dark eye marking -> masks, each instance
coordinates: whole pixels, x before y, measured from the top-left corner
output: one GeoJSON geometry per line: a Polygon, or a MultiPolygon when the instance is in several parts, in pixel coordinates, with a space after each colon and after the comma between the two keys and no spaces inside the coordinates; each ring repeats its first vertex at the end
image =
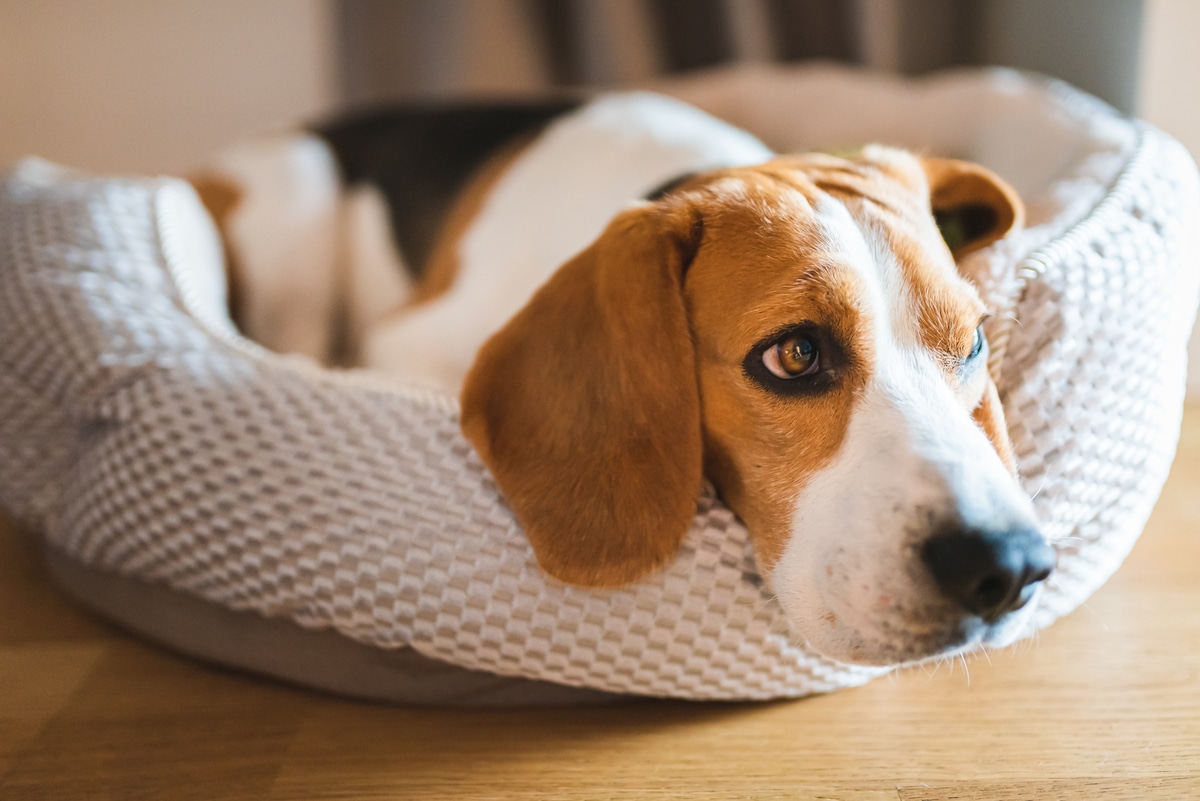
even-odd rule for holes
{"type": "Polygon", "coordinates": [[[835,386],[840,375],[840,366],[845,364],[844,353],[828,329],[806,321],[789,326],[766,337],[752,348],[743,360],[743,371],[749,379],[763,389],[776,394],[792,396],[811,396],[821,394],[835,386]]]}
{"type": "Polygon", "coordinates": [[[820,369],[820,352],[813,340],[802,334],[793,334],[769,347],[762,353],[762,362],[769,372],[776,377],[783,380],[790,380],[816,374],[820,369]]]}

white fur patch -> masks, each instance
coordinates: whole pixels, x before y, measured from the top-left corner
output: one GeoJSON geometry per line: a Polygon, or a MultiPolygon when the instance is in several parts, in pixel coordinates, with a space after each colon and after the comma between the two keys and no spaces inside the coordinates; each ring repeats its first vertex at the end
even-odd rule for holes
{"type": "Polygon", "coordinates": [[[406,301],[412,290],[412,283],[393,234],[387,203],[381,192],[373,185],[361,185],[346,192],[341,215],[341,239],[340,256],[343,266],[340,272],[343,282],[340,294],[345,311],[346,327],[345,357],[352,363],[359,363],[366,334],[383,318],[406,301]]]}
{"type": "Polygon", "coordinates": [[[874,372],[856,405],[839,454],[798,493],[793,514],[792,536],[769,581],[789,617],[806,638],[823,653],[849,661],[883,664],[902,662],[987,642],[1012,640],[1033,606],[993,627],[966,620],[944,602],[921,560],[920,547],[937,524],[955,518],[980,529],[1036,528],[1032,506],[1000,460],[992,445],[948,386],[932,354],[923,349],[900,268],[887,243],[856,223],[840,201],[824,197],[818,208],[826,238],[864,281],[863,312],[874,320],[874,372]]]}
{"type": "Polygon", "coordinates": [[[686,172],[766,162],[773,154],[754,137],[679,101],[648,93],[625,93],[602,97],[555,122],[518,157],[493,188],[480,214],[459,242],[459,274],[449,293],[388,320],[368,337],[364,364],[398,374],[429,379],[457,394],[479,347],[521,309],[534,293],[561,265],[596,239],[611,219],[627,204],[666,181],[686,172]]]}
{"type": "Polygon", "coordinates": [[[315,136],[290,134],[246,142],[222,153],[209,169],[243,188],[243,198],[228,218],[226,236],[236,259],[245,291],[242,324],[246,336],[277,352],[303,354],[322,361],[328,354],[333,325],[332,314],[335,302],[340,180],[336,163],[326,144],[315,136]]]}

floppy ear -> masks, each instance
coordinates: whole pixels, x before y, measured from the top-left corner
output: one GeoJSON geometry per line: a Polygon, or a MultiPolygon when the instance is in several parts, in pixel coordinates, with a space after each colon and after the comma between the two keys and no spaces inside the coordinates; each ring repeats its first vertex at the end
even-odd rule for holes
{"type": "Polygon", "coordinates": [[[595,243],[564,265],[509,324],[483,345],[467,377],[462,395],[462,428],[492,473],[526,532],[543,570],[564,582],[589,586],[615,586],[635,580],[666,562],[676,551],[694,515],[702,471],[700,407],[693,345],[682,292],[683,274],[700,237],[699,221],[687,207],[655,204],[619,214],[595,243]]]}
{"type": "Polygon", "coordinates": [[[956,259],[987,246],[1023,224],[1024,206],[1016,192],[1005,182],[989,170],[973,163],[955,160],[926,158],[922,162],[930,188],[932,210],[939,228],[952,253],[956,259]]]}

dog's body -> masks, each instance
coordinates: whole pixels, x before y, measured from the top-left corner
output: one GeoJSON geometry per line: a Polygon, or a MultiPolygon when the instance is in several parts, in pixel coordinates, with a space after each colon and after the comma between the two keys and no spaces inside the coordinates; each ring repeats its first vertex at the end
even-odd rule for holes
{"type": "Polygon", "coordinates": [[[1017,637],[1054,559],[1012,474],[1011,452],[995,387],[987,375],[982,303],[957,270],[937,222],[953,232],[954,255],[985,246],[1020,223],[1021,205],[1010,189],[983,168],[870,146],[855,161],[820,155],[777,158],[756,139],[675,100],[637,93],[602,97],[575,109],[526,107],[492,112],[490,134],[468,130],[445,109],[427,117],[356,123],[274,141],[252,155],[232,153],[195,184],[222,225],[241,296],[241,325],[268,346],[326,358],[335,347],[335,320],[348,317],[342,349],[364,364],[462,391],[463,427],[521,520],[543,568],[565,582],[606,587],[635,580],[671,558],[688,526],[704,475],[750,529],[760,567],[798,632],[829,657],[872,665],[905,662],[1017,637]],[[397,167],[389,146],[421,162],[397,167]],[[428,207],[411,201],[413,191],[430,198],[428,207]],[[431,180],[443,160],[447,179],[431,180]]]}

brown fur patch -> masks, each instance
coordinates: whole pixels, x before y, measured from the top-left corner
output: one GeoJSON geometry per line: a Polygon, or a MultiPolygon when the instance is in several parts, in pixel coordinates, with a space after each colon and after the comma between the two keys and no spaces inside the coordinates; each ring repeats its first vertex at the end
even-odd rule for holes
{"type": "Polygon", "coordinates": [[[663,564],[676,552],[694,514],[702,467],[700,411],[692,346],[680,287],[696,236],[689,216],[647,207],[620,214],[593,245],[562,267],[513,320],[483,346],[467,378],[462,395],[462,428],[502,488],[524,528],[544,571],[564,581],[589,586],[613,586],[628,583],[663,564]]]}
{"type": "Polygon", "coordinates": [[[688,181],[659,201],[619,215],[595,244],[562,267],[523,310],[480,351],[462,392],[463,427],[521,520],[544,570],[566,582],[607,587],[636,579],[671,558],[690,522],[702,468],[751,532],[760,568],[769,573],[787,547],[798,490],[837,456],[857,402],[874,371],[873,325],[860,275],[836,242],[825,241],[815,206],[823,191],[844,202],[861,224],[877,227],[894,251],[918,321],[918,345],[942,354],[947,380],[1011,467],[1011,453],[994,388],[982,370],[958,375],[983,309],[977,294],[961,277],[934,224],[919,162],[898,156],[883,167],[822,156],[781,158],[756,167],[721,170],[688,181]],[[820,393],[791,393],[756,384],[746,365],[772,336],[801,324],[821,332],[833,346],[824,355],[829,380],[820,393]]]}
{"type": "Polygon", "coordinates": [[[825,241],[815,223],[816,187],[787,163],[772,163],[764,167],[732,170],[690,194],[704,209],[706,238],[688,273],[686,295],[696,344],[705,436],[706,472],[730,507],[742,517],[751,532],[761,570],[769,571],[782,555],[791,534],[795,497],[809,479],[832,460],[841,447],[857,397],[872,373],[871,322],[862,305],[860,280],[852,266],[840,262],[836,244],[825,241]],[[839,344],[840,357],[826,365],[836,378],[828,392],[810,396],[790,396],[771,392],[749,380],[743,368],[746,357],[763,339],[802,322],[825,331],[839,344]]]}
{"type": "Polygon", "coordinates": [[[977,165],[954,160],[914,158],[886,150],[884,162],[869,162],[854,186],[833,188],[824,182],[821,187],[837,194],[862,219],[880,218],[876,229],[884,236],[902,269],[917,320],[922,344],[939,358],[947,379],[961,401],[968,407],[1008,469],[1015,474],[1015,461],[1001,405],[994,382],[982,366],[962,376],[960,368],[970,352],[985,306],[957,269],[956,259],[992,243],[1022,225],[1025,209],[1015,191],[993,173],[977,165]],[[985,206],[993,209],[993,226],[951,252],[942,240],[929,213],[960,206],[985,206]],[[899,184],[909,190],[896,193],[896,182],[870,182],[869,170],[876,165],[893,177],[910,176],[899,184]],[[916,165],[924,171],[930,196],[926,205],[920,181],[911,179],[916,165]]]}

